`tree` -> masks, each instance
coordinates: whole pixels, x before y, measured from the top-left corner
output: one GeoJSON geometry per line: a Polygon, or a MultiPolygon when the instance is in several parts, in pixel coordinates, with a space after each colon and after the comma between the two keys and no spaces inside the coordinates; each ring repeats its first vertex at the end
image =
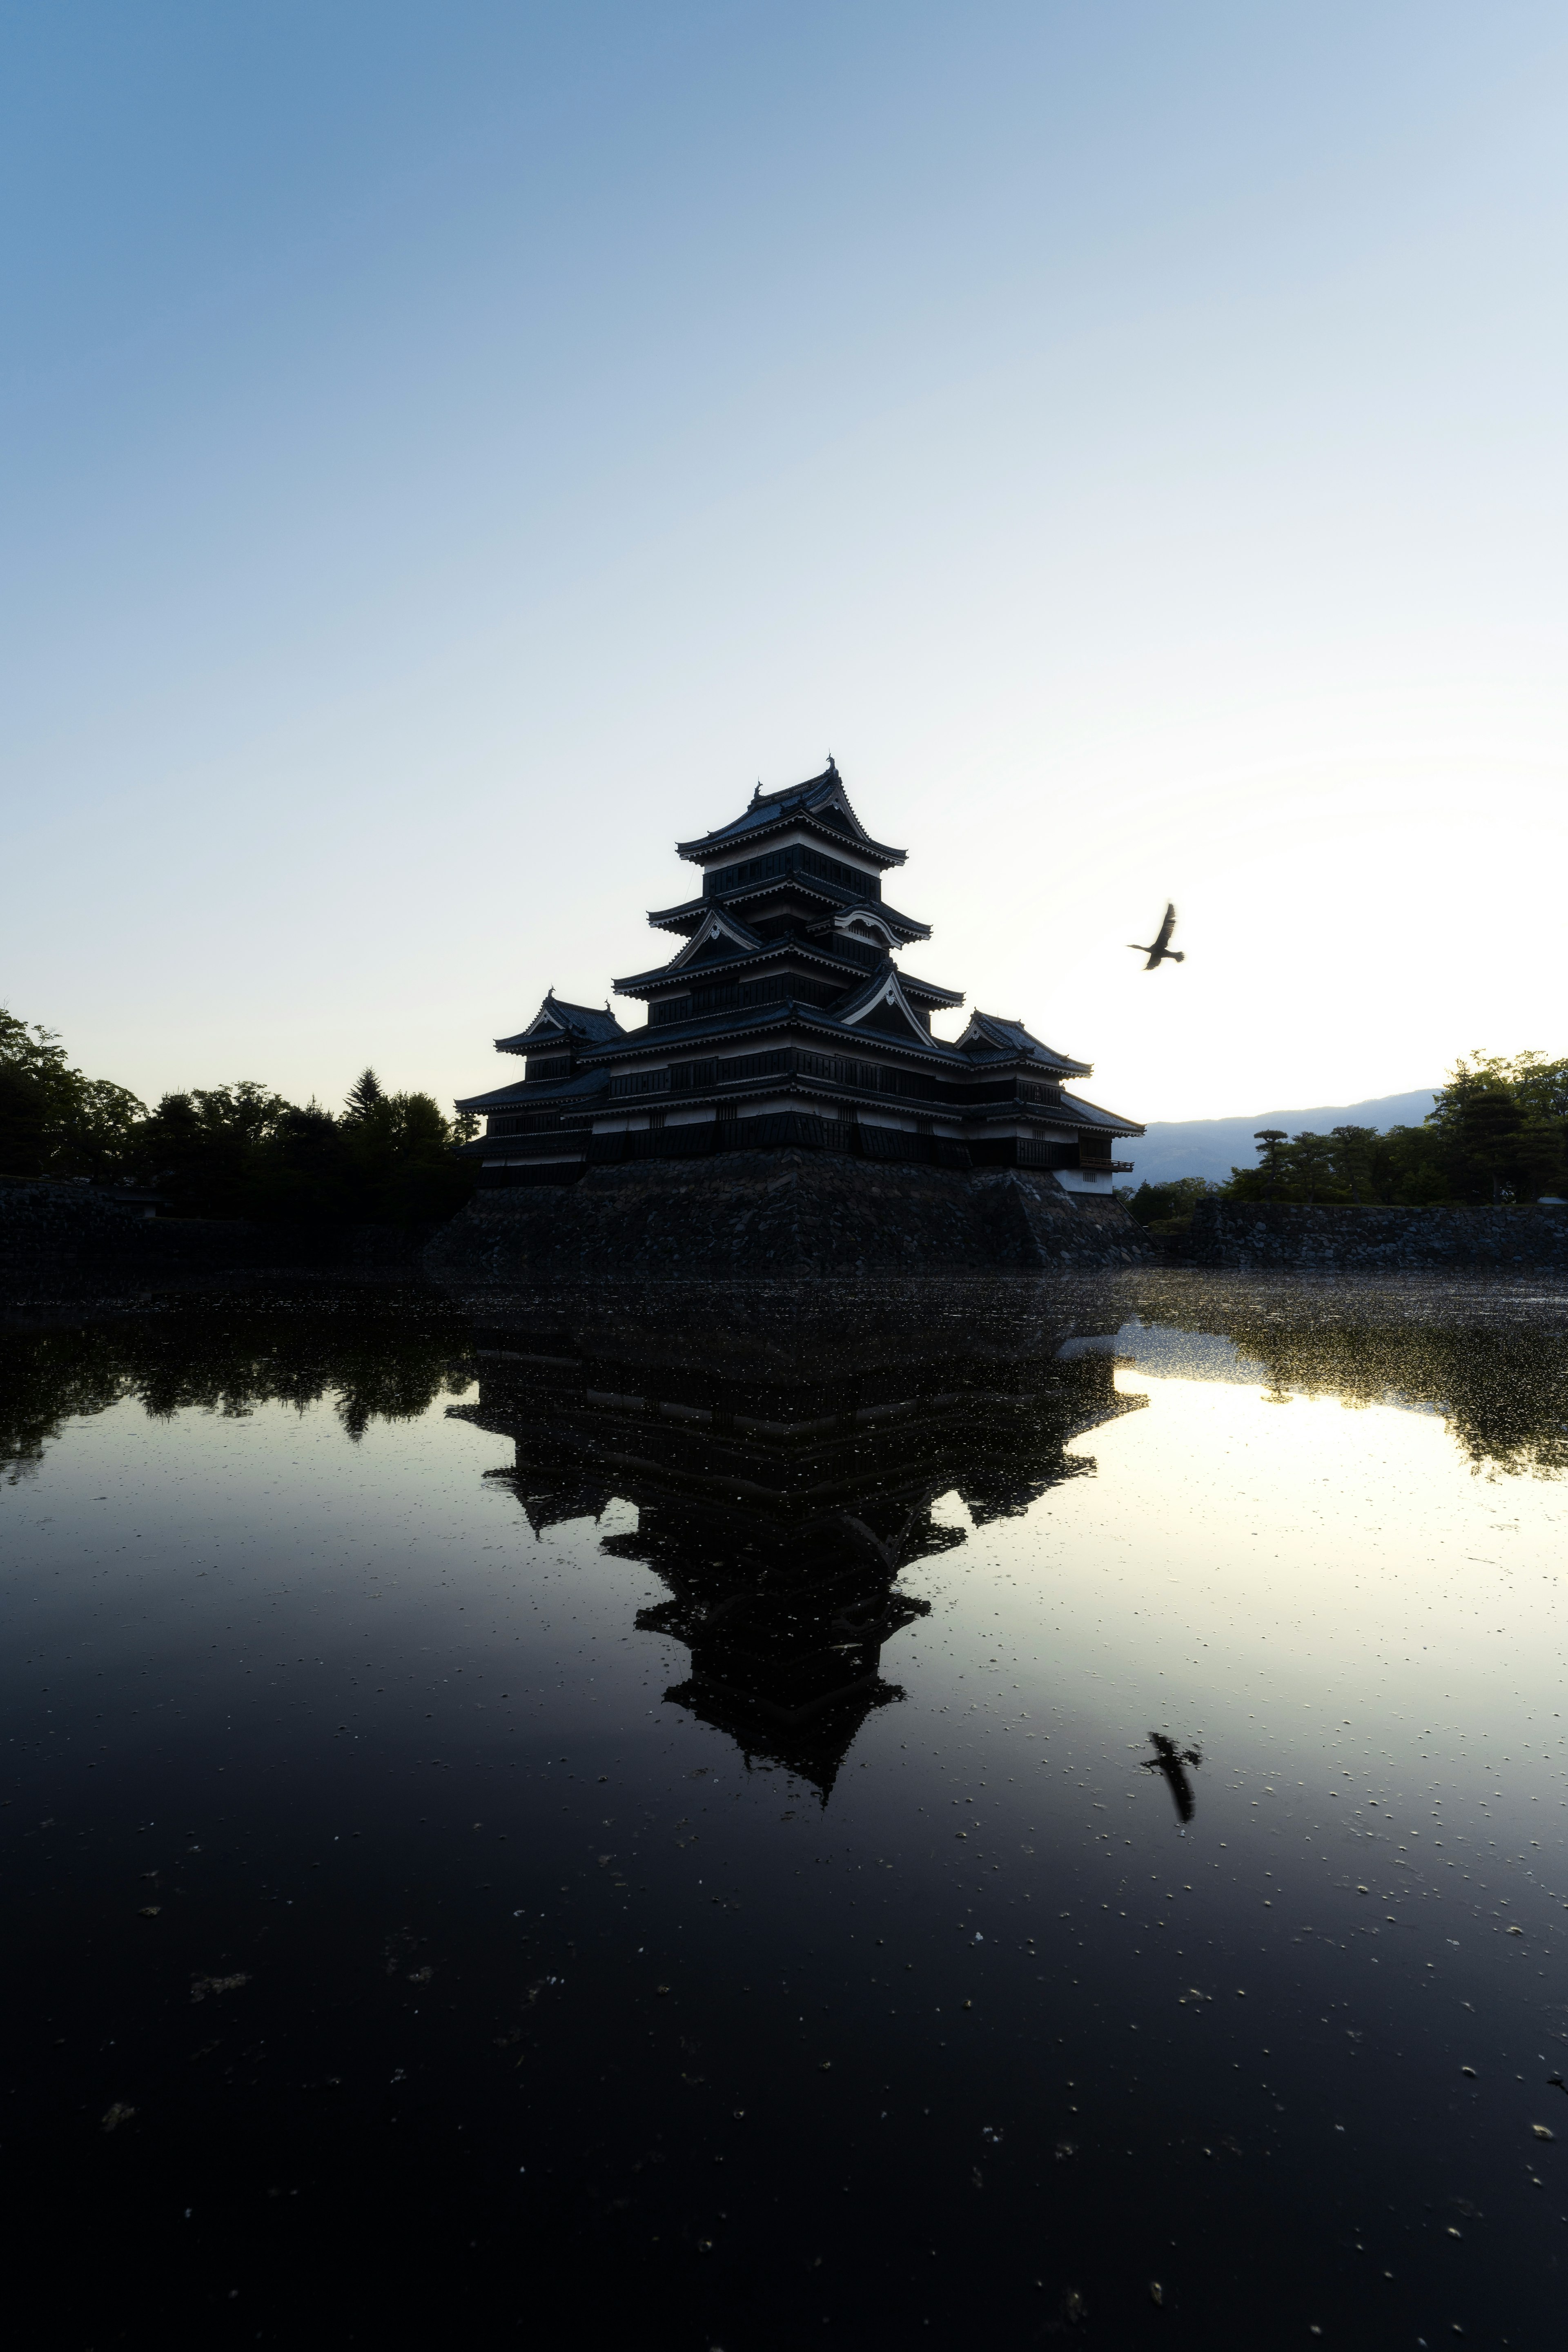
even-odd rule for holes
{"type": "Polygon", "coordinates": [[[1255,1141],[1261,1145],[1266,1155],[1266,1199],[1272,1201],[1278,1171],[1278,1146],[1287,1140],[1285,1130],[1268,1129],[1255,1131],[1255,1141]]]}
{"type": "Polygon", "coordinates": [[[1552,1062],[1533,1049],[1510,1059],[1475,1052],[1456,1061],[1426,1124],[1436,1132],[1440,1158],[1451,1185],[1462,1199],[1500,1201],[1530,1197],[1560,1182],[1564,1166],[1565,1121],[1568,1118],[1568,1062],[1552,1062]]]}
{"type": "Polygon", "coordinates": [[[1328,1139],[1311,1131],[1304,1131],[1291,1139],[1290,1170],[1293,1176],[1306,1185],[1308,1205],[1314,1204],[1319,1185],[1332,1173],[1333,1150],[1328,1139]]]}
{"type": "Polygon", "coordinates": [[[345,1116],[352,1120],[363,1120],[370,1116],[388,1099],[374,1069],[366,1066],[347,1094],[345,1116]]]}
{"type": "Polygon", "coordinates": [[[167,1094],[134,1133],[133,1143],[138,1171],[178,1213],[228,1217],[249,1214],[248,1191],[256,1156],[292,1107],[259,1082],[247,1079],[217,1087],[167,1094]]]}
{"type": "Polygon", "coordinates": [[[1349,1189],[1354,1204],[1363,1205],[1363,1186],[1373,1189],[1371,1168],[1372,1150],[1377,1140],[1378,1130],[1363,1126],[1347,1124],[1336,1127],[1331,1132],[1331,1141],[1337,1148],[1331,1154],[1331,1168],[1335,1181],[1349,1189]]]}
{"type": "Polygon", "coordinates": [[[1217,1195],[1221,1188],[1208,1180],[1195,1175],[1153,1184],[1146,1181],[1133,1192],[1122,1193],[1131,1215],[1142,1224],[1147,1225],[1189,1218],[1198,1200],[1217,1195]]]}
{"type": "Polygon", "coordinates": [[[70,1064],[57,1034],[0,1008],[0,1173],[21,1176],[102,1177],[114,1171],[145,1108],[128,1089],[109,1079],[90,1079],[70,1064]]]}

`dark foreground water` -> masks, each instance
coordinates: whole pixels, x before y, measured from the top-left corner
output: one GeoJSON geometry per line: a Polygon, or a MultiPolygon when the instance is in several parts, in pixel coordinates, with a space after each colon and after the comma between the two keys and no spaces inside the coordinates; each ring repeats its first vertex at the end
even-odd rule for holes
{"type": "Polygon", "coordinates": [[[31,2345],[404,2344],[999,2346],[1557,2345],[1568,2322],[1568,1781],[1563,1755],[1568,1297],[1148,1276],[821,1297],[714,1292],[521,1302],[476,1321],[420,1297],[210,1301],[5,1332],[0,1384],[5,1706],[6,2300],[13,2340],[31,2345]]]}

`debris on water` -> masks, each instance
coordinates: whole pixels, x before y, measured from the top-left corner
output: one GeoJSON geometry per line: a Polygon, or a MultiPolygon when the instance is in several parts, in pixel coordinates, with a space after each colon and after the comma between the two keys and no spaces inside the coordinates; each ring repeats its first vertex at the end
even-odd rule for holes
{"type": "Polygon", "coordinates": [[[1077,2154],[1077,2145],[1066,2139],[1060,2139],[1056,2143],[1054,2151],[1057,2161],[1068,2160],[1077,2154]]]}
{"type": "Polygon", "coordinates": [[[1064,2296],[1062,2305],[1062,2315],[1068,2325],[1076,2326],[1088,2317],[1088,2305],[1082,2294],[1076,2290],[1069,2290],[1064,2296]]]}
{"type": "Polygon", "coordinates": [[[421,1985],[428,1983],[433,1978],[434,1970],[428,1964],[417,1969],[410,1972],[409,1971],[407,1980],[413,1984],[421,1985]]]}
{"type": "Polygon", "coordinates": [[[1550,2127],[1539,2123],[1531,2126],[1532,2134],[1537,2140],[1544,2142],[1554,2142],[1555,2135],[1550,2127]]]}
{"type": "Polygon", "coordinates": [[[140,1907],[138,1916],[146,1918],[154,1918],[161,1915],[161,1905],[151,1905],[140,1907]]]}
{"type": "Polygon", "coordinates": [[[1568,2084],[1561,2074],[1554,2074],[1546,2078],[1548,2085],[1557,2087],[1568,2095],[1568,2084]]]}
{"type": "Polygon", "coordinates": [[[194,2004],[204,2000],[209,1993],[217,1995],[243,1988],[251,1980],[249,1974],[241,1972],[225,1977],[200,1976],[193,1979],[190,1999],[194,2004]]]}
{"type": "Polygon", "coordinates": [[[1150,2298],[1156,2306],[1163,2306],[1165,2300],[1165,2291],[1163,2284],[1157,2281],[1150,2281],[1149,2288],[1150,2298]]]}
{"type": "Polygon", "coordinates": [[[1460,2069],[1461,2074],[1471,2079],[1477,2079],[1477,2070],[1473,2067],[1465,2063],[1460,2069]]]}
{"type": "Polygon", "coordinates": [[[100,2128],[106,2132],[111,2132],[133,2118],[138,2110],[132,2105],[118,2101],[111,2104],[105,2112],[100,2122],[100,2128]]]}
{"type": "Polygon", "coordinates": [[[1355,1890],[1359,1895],[1367,1895],[1370,1892],[1369,1888],[1363,1885],[1358,1885],[1355,1890]]]}
{"type": "Polygon", "coordinates": [[[832,2066],[832,2062],[829,2060],[819,2062],[819,2071],[830,2071],[832,2066]]]}

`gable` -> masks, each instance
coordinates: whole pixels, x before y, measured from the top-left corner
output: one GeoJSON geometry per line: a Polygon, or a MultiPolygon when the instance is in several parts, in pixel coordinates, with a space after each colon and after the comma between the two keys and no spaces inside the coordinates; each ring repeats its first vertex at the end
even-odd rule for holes
{"type": "Polygon", "coordinates": [[[725,932],[716,937],[710,932],[703,935],[688,954],[679,960],[682,965],[688,967],[698,962],[716,959],[729,959],[734,956],[740,944],[725,932]]]}
{"type": "Polygon", "coordinates": [[[862,999],[863,1011],[851,1004],[842,1016],[847,1025],[878,1031],[905,1042],[917,1042],[928,1048],[931,1043],[929,1032],[904,996],[896,973],[889,970],[884,977],[875,981],[862,999]]]}
{"type": "Polygon", "coordinates": [[[921,1026],[910,1019],[900,1002],[883,1001],[856,1024],[862,1029],[874,1030],[905,1040],[918,1040],[922,1044],[930,1044],[929,1035],[921,1026]]]}
{"type": "Polygon", "coordinates": [[[668,969],[673,972],[698,961],[754,949],[763,943],[759,936],[727,914],[715,912],[705,919],[688,945],[675,957],[668,969]]]}

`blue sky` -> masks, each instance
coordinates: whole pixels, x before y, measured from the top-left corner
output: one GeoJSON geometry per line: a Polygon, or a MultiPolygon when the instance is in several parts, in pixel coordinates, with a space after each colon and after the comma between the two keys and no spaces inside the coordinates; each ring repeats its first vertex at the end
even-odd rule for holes
{"type": "Polygon", "coordinates": [[[910,966],[1098,1065],[1092,1094],[1135,1117],[1190,1118],[1420,1086],[1465,1047],[1566,1049],[1558,966],[1567,749],[1563,308],[1568,19],[1547,6],[1009,5],[79,5],[1,7],[0,781],[9,875],[0,1002],[61,1030],[79,1061],[143,1093],[247,1075],[334,1101],[362,1066],[447,1097],[479,1085],[546,985],[593,1003],[650,960],[644,914],[685,888],[670,845],[836,754],[868,828],[911,849],[898,901],[936,927],[910,966]],[[1122,942],[1147,936],[1172,895],[1191,961],[1145,979],[1122,942]]]}

